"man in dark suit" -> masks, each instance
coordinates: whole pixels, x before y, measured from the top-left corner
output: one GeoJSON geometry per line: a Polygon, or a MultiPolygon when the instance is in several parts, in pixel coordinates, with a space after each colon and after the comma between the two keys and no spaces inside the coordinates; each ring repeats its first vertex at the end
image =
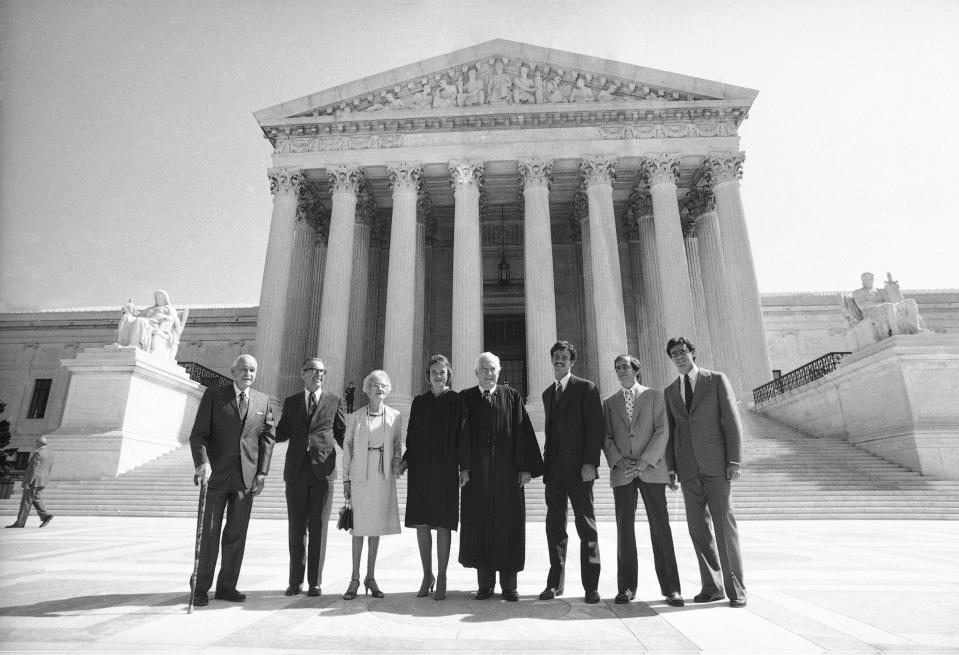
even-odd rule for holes
{"type": "Polygon", "coordinates": [[[190,438],[196,476],[207,486],[207,498],[201,536],[201,543],[194,604],[201,607],[208,604],[208,592],[213,582],[222,529],[222,560],[216,586],[215,599],[241,603],[246,597],[236,587],[244,552],[247,531],[253,499],[262,489],[269,469],[274,443],[274,421],[267,396],[251,388],[257,372],[257,362],[251,355],[239,355],[230,369],[234,379],[231,385],[206,389],[201,399],[190,438]],[[224,511],[227,523],[223,526],[224,511]]]}
{"type": "Polygon", "coordinates": [[[610,469],[610,484],[613,490],[617,528],[617,573],[618,593],[615,599],[616,604],[626,604],[634,598],[637,590],[638,572],[635,530],[637,495],[641,495],[645,508],[657,576],[661,592],[671,606],[684,607],[668,512],[665,488],[669,480],[665,457],[668,436],[662,392],[641,385],[637,380],[641,364],[637,358],[624,354],[615,358],[614,367],[621,387],[604,400],[605,437],[604,450],[610,469]]]}
{"type": "Polygon", "coordinates": [[[284,470],[289,529],[288,534],[290,559],[288,588],[284,594],[291,596],[299,594],[305,571],[308,584],[307,596],[321,596],[322,569],[325,558],[328,526],[332,503],[332,484],[336,477],[336,456],[334,442],[342,447],[345,429],[345,404],[338,395],[321,389],[326,370],[323,361],[318,358],[309,358],[301,365],[301,376],[304,382],[304,390],[285,398],[281,417],[277,427],[277,442],[289,441],[284,470]]]}
{"type": "Polygon", "coordinates": [[[731,607],[746,607],[746,598],[737,525],[731,503],[731,483],[741,477],[742,430],[734,393],[724,373],[698,368],[695,363],[695,347],[686,337],[675,337],[668,340],[666,350],[681,376],[664,390],[669,431],[666,457],[671,483],[678,477],[682,484],[688,527],[700,567],[702,591],[694,597],[695,602],[711,602],[728,597],[731,607]]]}
{"type": "Polygon", "coordinates": [[[539,597],[543,600],[551,600],[564,592],[566,554],[568,541],[567,526],[567,506],[572,504],[577,532],[580,538],[581,579],[585,592],[585,603],[599,603],[598,584],[600,572],[600,558],[593,504],[593,482],[597,477],[597,468],[604,435],[603,413],[599,393],[594,383],[570,374],[576,358],[575,346],[566,341],[558,341],[550,351],[556,383],[546,389],[542,394],[546,417],[545,468],[546,532],[550,563],[546,587],[539,597]]]}
{"type": "Polygon", "coordinates": [[[53,458],[47,449],[47,439],[43,436],[39,436],[36,441],[37,449],[30,457],[22,482],[23,492],[17,520],[6,528],[23,528],[29,515],[31,507],[35,508],[41,521],[40,528],[45,527],[51,522],[54,515],[46,510],[42,497],[42,492],[48,483],[53,462],[53,458]]]}

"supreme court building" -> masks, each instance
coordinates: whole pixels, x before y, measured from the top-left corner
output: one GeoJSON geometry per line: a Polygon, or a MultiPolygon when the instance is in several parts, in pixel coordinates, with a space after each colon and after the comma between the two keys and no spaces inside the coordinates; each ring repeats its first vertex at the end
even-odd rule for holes
{"type": "Polygon", "coordinates": [[[580,349],[575,372],[596,381],[604,397],[618,387],[612,358],[627,351],[641,358],[645,385],[662,388],[675,374],[665,352],[666,336],[685,334],[697,344],[700,364],[727,372],[740,395],[772,378],[761,308],[740,191],[744,157],[738,132],[758,92],[746,88],[511,41],[495,40],[366,78],[256,112],[255,116],[274,149],[268,175],[274,203],[255,336],[260,388],[278,399],[302,387],[298,366],[306,355],[320,355],[328,370],[325,386],[338,393],[349,380],[358,385],[372,368],[384,368],[393,380],[391,404],[402,410],[425,388],[424,367],[430,353],[450,356],[457,390],[476,383],[472,369],[478,353],[490,349],[502,358],[504,380],[524,393],[534,417],[541,411],[540,393],[553,380],[548,350],[556,339],[568,339],[580,349]]]}

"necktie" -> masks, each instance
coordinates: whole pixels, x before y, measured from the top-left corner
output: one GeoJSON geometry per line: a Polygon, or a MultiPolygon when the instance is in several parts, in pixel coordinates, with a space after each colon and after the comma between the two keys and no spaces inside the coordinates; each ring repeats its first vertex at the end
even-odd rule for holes
{"type": "Polygon", "coordinates": [[[624,396],[626,408],[627,415],[630,422],[632,422],[633,416],[633,404],[634,402],[632,389],[624,389],[624,396]]]}
{"type": "Polygon", "coordinates": [[[492,404],[491,397],[491,392],[488,390],[484,390],[483,393],[483,399],[486,403],[491,405],[492,404]]]}
{"type": "Polygon", "coordinates": [[[244,422],[248,411],[248,400],[244,390],[240,392],[238,404],[240,420],[244,422]]]}
{"type": "Polygon", "coordinates": [[[690,378],[687,373],[684,377],[684,383],[685,407],[689,413],[692,403],[693,391],[690,378]]]}
{"type": "Polygon", "coordinates": [[[315,395],[311,393],[309,396],[309,404],[308,413],[312,416],[316,410],[317,404],[315,395]]]}
{"type": "Polygon", "coordinates": [[[563,393],[563,387],[561,382],[557,380],[554,396],[555,401],[558,403],[563,393]]]}

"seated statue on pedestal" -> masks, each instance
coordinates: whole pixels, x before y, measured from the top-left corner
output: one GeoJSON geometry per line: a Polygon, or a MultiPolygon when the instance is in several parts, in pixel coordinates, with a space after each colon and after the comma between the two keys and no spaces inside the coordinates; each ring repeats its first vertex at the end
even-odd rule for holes
{"type": "Polygon", "coordinates": [[[883,289],[874,289],[874,275],[870,272],[866,272],[861,275],[862,287],[852,292],[851,297],[843,295],[843,301],[851,326],[855,328],[862,322],[871,326],[873,342],[898,334],[915,334],[924,329],[924,323],[919,315],[916,300],[904,298],[896,281],[888,273],[883,289]]]}
{"type": "Polygon", "coordinates": [[[158,289],[154,295],[156,304],[139,311],[130,301],[121,308],[121,316],[117,331],[116,344],[123,346],[134,346],[151,353],[166,354],[169,358],[171,363],[175,363],[175,359],[182,331],[188,315],[188,309],[177,311],[166,292],[158,289]]]}

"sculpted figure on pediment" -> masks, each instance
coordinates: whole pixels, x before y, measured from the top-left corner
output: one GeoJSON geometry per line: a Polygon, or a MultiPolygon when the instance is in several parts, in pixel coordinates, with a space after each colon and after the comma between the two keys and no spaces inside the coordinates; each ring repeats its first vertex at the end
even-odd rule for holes
{"type": "Polygon", "coordinates": [[[576,82],[576,86],[573,90],[570,98],[570,102],[592,102],[596,100],[591,89],[586,86],[585,78],[579,77],[576,82]]]}
{"type": "Polygon", "coordinates": [[[531,104],[536,102],[535,93],[535,83],[528,76],[529,70],[527,66],[521,64],[519,74],[513,78],[513,100],[515,104],[531,104]]]}
{"type": "Polygon", "coordinates": [[[616,82],[610,82],[606,88],[600,90],[595,99],[600,102],[619,100],[620,98],[614,95],[617,88],[616,82]]]}
{"type": "Polygon", "coordinates": [[[494,66],[494,71],[490,76],[487,85],[487,99],[490,104],[509,104],[512,99],[512,86],[513,82],[511,76],[504,71],[504,66],[502,60],[497,60],[494,66]]]}
{"type": "Polygon", "coordinates": [[[458,89],[457,104],[462,107],[484,105],[486,99],[485,86],[482,80],[479,79],[477,69],[474,67],[468,70],[467,75],[468,77],[464,84],[461,77],[458,83],[458,89]]]}
{"type": "Polygon", "coordinates": [[[440,81],[439,86],[433,96],[432,103],[432,108],[438,108],[456,106],[457,98],[457,89],[444,78],[440,81]]]}
{"type": "Polygon", "coordinates": [[[569,85],[564,83],[560,75],[555,75],[552,80],[547,81],[545,90],[546,102],[551,103],[566,103],[568,98],[568,93],[564,93],[564,86],[569,89],[569,85]]]}
{"type": "Polygon", "coordinates": [[[545,87],[541,73],[537,71],[534,77],[534,98],[536,104],[543,104],[545,101],[545,87]]]}
{"type": "Polygon", "coordinates": [[[421,90],[413,95],[412,100],[412,108],[417,109],[429,107],[432,105],[431,87],[428,83],[424,83],[421,90]]]}

